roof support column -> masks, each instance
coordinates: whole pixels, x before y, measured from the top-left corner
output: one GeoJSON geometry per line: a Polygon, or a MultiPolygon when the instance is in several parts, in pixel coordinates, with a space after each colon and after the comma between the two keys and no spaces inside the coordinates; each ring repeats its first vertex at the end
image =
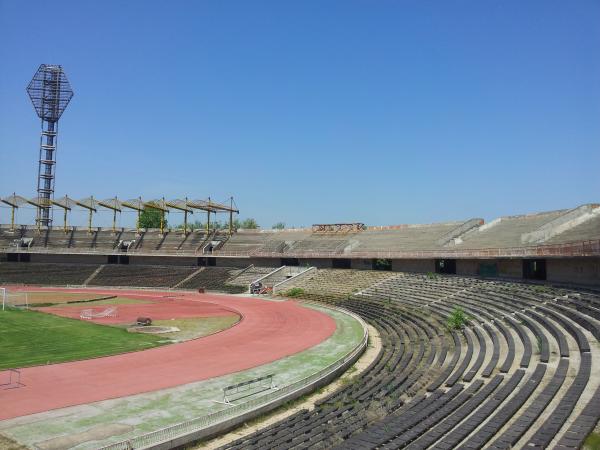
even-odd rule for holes
{"type": "MultiPolygon", "coordinates": [[[[207,234],[210,234],[210,209],[207,209],[207,234]]],[[[208,197],[208,201],[209,205],[211,201],[210,198],[211,197],[208,197]]]]}
{"type": "MultiPolygon", "coordinates": [[[[92,234],[92,221],[93,209],[91,208],[89,209],[88,226],[88,233],[92,234]]],[[[92,207],[93,205],[93,196],[90,197],[91,201],[90,203],[92,207]]]]}
{"type": "Polygon", "coordinates": [[[161,208],[160,211],[161,215],[160,230],[161,235],[164,234],[164,229],[166,208],[165,205],[165,200],[163,196],[162,198],[162,203],[160,204],[161,208]]]}
{"type": "MultiPolygon", "coordinates": [[[[139,235],[140,233],[140,229],[141,211],[143,210],[139,209],[138,209],[136,229],[137,234],[139,235]]],[[[139,202],[142,203],[141,197],[139,197],[139,202]]]]}
{"type": "Polygon", "coordinates": [[[230,200],[229,222],[229,235],[231,236],[233,233],[233,197],[231,197],[230,200]]]}
{"type": "Polygon", "coordinates": [[[187,207],[188,199],[189,198],[185,197],[185,201],[184,218],[184,236],[187,236],[188,224],[187,220],[188,216],[188,211],[187,207]]]}

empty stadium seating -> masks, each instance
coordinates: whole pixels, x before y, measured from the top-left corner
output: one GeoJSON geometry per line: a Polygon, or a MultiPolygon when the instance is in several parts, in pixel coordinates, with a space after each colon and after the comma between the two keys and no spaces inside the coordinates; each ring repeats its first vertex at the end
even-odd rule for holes
{"type": "Polygon", "coordinates": [[[482,227],[473,230],[467,233],[462,237],[462,242],[457,246],[461,248],[474,248],[517,247],[523,245],[521,239],[522,235],[533,231],[564,214],[567,210],[561,210],[544,213],[518,216],[501,217],[482,227]]]}
{"type": "Polygon", "coordinates": [[[350,271],[319,270],[319,274],[303,281],[304,298],[337,304],[358,313],[378,329],[382,339],[383,350],[362,376],[319,402],[313,410],[304,410],[234,442],[223,448],[337,448],[343,449],[398,448],[496,448],[545,447],[578,448],[600,418],[598,381],[591,381],[591,360],[599,356],[589,342],[600,339],[600,297],[598,293],[466,278],[396,274],[383,278],[349,297],[347,293],[353,289],[339,287],[352,282],[356,274],[350,271]],[[446,329],[445,322],[457,306],[468,314],[468,325],[463,331],[446,329]],[[581,396],[586,389],[591,389],[591,398],[581,396]]]}
{"type": "Polygon", "coordinates": [[[9,226],[0,226],[0,249],[9,249],[14,248],[17,240],[18,242],[21,238],[26,236],[27,227],[16,227],[12,231],[9,226]]]}
{"type": "Polygon", "coordinates": [[[378,253],[398,253],[400,257],[406,257],[406,253],[429,252],[434,259],[436,253],[451,252],[475,252],[487,249],[502,249],[561,244],[600,239],[600,207],[594,203],[567,210],[560,210],[527,215],[501,217],[484,224],[482,219],[442,223],[368,227],[362,231],[344,232],[314,232],[310,229],[272,230],[241,230],[230,236],[227,230],[210,231],[200,230],[185,234],[178,230],[161,232],[155,229],[137,231],[125,229],[99,229],[69,228],[66,232],[60,228],[38,230],[33,227],[17,227],[13,232],[8,225],[0,225],[0,250],[10,251],[15,249],[14,243],[23,237],[32,238],[31,252],[61,252],[71,253],[84,252],[115,253],[119,240],[136,241],[127,249],[127,253],[166,255],[195,255],[210,254],[226,256],[231,255],[265,257],[288,256],[297,258],[339,255],[350,258],[379,258],[378,253]]]}
{"type": "Polygon", "coordinates": [[[228,252],[241,253],[248,253],[259,248],[265,244],[269,237],[269,234],[256,231],[243,231],[235,234],[234,238],[231,239],[224,245],[223,250],[228,252]]]}
{"type": "Polygon", "coordinates": [[[600,215],[572,228],[549,239],[546,243],[552,244],[556,244],[564,242],[573,242],[596,239],[600,239],[600,215]]]}
{"type": "Polygon", "coordinates": [[[299,288],[303,290],[302,298],[319,301],[323,300],[327,301],[346,298],[350,295],[393,276],[392,272],[367,271],[343,269],[328,269],[315,271],[308,275],[297,280],[286,283],[285,288],[286,291],[293,288],[299,288]]]}
{"type": "Polygon", "coordinates": [[[97,286],[124,286],[147,287],[172,287],[194,272],[198,268],[194,267],[164,266],[120,265],[105,265],[89,284],[97,286]]]}
{"type": "Polygon", "coordinates": [[[273,271],[275,267],[260,267],[250,266],[244,269],[227,267],[166,266],[144,265],[93,265],[49,263],[17,263],[7,262],[0,264],[0,283],[12,283],[46,285],[53,285],[82,284],[90,278],[88,285],[93,286],[105,286],[122,287],[126,286],[143,287],[163,287],[185,289],[196,289],[201,288],[232,293],[247,292],[250,283],[273,271]]]}
{"type": "Polygon", "coordinates": [[[358,234],[355,239],[360,243],[356,248],[356,251],[402,251],[438,249],[443,246],[437,241],[448,233],[460,226],[463,223],[439,223],[441,224],[421,225],[409,225],[396,229],[392,228],[379,230],[377,229],[371,229],[358,234]]]}
{"type": "Polygon", "coordinates": [[[56,264],[34,263],[25,264],[21,263],[9,263],[0,263],[0,284],[4,283],[9,284],[13,283],[20,284],[43,285],[78,285],[83,284],[86,279],[93,274],[99,265],[65,264],[56,264]]]}

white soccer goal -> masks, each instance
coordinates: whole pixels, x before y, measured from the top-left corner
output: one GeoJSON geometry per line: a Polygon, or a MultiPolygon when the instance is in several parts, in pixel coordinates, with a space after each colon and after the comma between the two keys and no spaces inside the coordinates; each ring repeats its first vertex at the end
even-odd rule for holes
{"type": "Polygon", "coordinates": [[[92,309],[86,309],[81,311],[80,316],[81,319],[92,320],[96,318],[117,317],[118,313],[116,307],[110,307],[102,311],[95,311],[92,309]]]}
{"type": "Polygon", "coordinates": [[[6,288],[0,288],[0,296],[2,300],[2,308],[3,312],[6,308],[23,308],[28,309],[29,305],[28,298],[28,293],[26,292],[11,291],[6,288]]]}

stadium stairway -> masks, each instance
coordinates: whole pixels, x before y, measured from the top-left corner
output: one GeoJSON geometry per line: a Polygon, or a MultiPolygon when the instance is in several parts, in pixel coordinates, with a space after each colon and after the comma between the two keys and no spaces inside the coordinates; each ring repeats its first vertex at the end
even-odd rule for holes
{"type": "Polygon", "coordinates": [[[82,283],[85,287],[86,286],[93,281],[94,278],[102,271],[105,266],[105,264],[102,264],[82,283]]]}
{"type": "Polygon", "coordinates": [[[178,285],[178,288],[185,289],[192,289],[196,290],[200,288],[211,291],[221,291],[229,293],[241,293],[247,291],[248,286],[243,286],[227,284],[228,281],[234,279],[243,269],[228,267],[206,267],[201,271],[197,271],[195,275],[178,285]]]}
{"type": "Polygon", "coordinates": [[[276,269],[275,267],[258,267],[251,265],[243,270],[237,275],[233,278],[229,280],[224,283],[228,286],[233,286],[244,287],[244,289],[248,290],[251,283],[266,275],[270,273],[276,269]]]}

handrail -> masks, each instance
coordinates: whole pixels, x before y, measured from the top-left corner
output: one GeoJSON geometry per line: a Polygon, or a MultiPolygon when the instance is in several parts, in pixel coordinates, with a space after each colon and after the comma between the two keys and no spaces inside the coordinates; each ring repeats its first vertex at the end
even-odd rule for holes
{"type": "Polygon", "coordinates": [[[254,283],[260,282],[265,279],[285,269],[287,266],[284,265],[264,275],[253,282],[254,283]]]}
{"type": "MultiPolygon", "coordinates": [[[[340,254],[335,252],[288,252],[281,254],[266,252],[258,252],[252,253],[251,257],[332,258],[374,258],[389,259],[412,258],[418,259],[429,258],[455,258],[459,257],[468,258],[511,257],[566,256],[593,256],[600,255],[600,239],[558,244],[551,244],[547,245],[473,249],[451,249],[404,251],[359,251],[340,254]]],[[[225,256],[233,256],[231,253],[225,256]]],[[[218,252],[215,256],[219,256],[218,252]]]]}
{"type": "Polygon", "coordinates": [[[272,289],[273,293],[275,293],[282,288],[282,286],[288,283],[293,281],[297,281],[299,277],[306,275],[310,272],[316,271],[317,269],[316,267],[312,266],[305,270],[294,275],[293,276],[273,285],[272,289]]]}
{"type": "MultiPolygon", "coordinates": [[[[161,429],[139,436],[103,447],[98,450],[120,450],[143,449],[151,448],[163,443],[192,434],[259,409],[275,401],[290,397],[309,386],[320,381],[351,362],[367,347],[369,334],[365,321],[357,315],[345,309],[319,303],[318,306],[342,312],[358,320],[363,327],[363,337],[358,345],[348,353],[324,368],[313,374],[286,386],[278,386],[278,390],[255,398],[243,403],[237,404],[226,409],[161,429]]],[[[313,302],[302,302],[309,304],[318,305],[313,302]]]]}

